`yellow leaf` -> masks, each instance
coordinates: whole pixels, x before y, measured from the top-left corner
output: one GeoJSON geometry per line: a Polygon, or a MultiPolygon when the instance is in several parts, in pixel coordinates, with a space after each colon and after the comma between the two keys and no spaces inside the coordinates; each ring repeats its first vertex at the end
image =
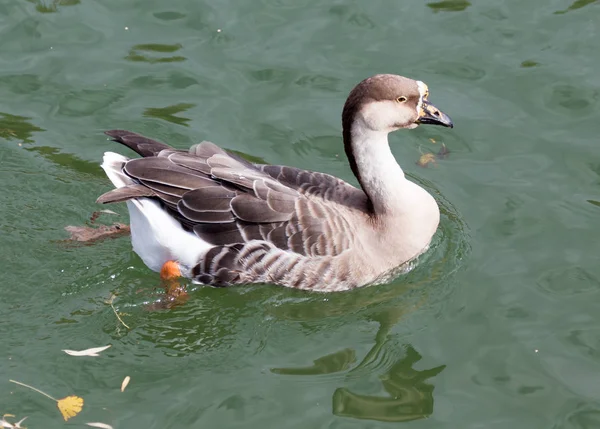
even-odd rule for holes
{"type": "Polygon", "coordinates": [[[431,153],[426,153],[422,155],[421,156],[417,162],[417,165],[424,168],[431,164],[435,165],[436,163],[435,154],[431,153]]]}
{"type": "Polygon", "coordinates": [[[74,395],[72,396],[68,396],[57,401],[57,405],[65,421],[72,417],[76,416],[82,409],[84,402],[83,398],[74,395]]]}

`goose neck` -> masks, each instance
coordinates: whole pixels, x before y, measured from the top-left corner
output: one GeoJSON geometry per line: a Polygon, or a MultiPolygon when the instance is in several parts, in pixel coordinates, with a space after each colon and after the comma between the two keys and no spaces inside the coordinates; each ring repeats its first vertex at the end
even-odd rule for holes
{"type": "Polygon", "coordinates": [[[349,130],[344,132],[344,141],[346,150],[352,169],[362,188],[369,198],[371,208],[375,215],[382,215],[387,213],[400,211],[404,209],[403,192],[406,187],[407,181],[402,169],[397,162],[390,149],[388,139],[388,132],[373,130],[365,126],[360,122],[355,122],[349,130]]]}

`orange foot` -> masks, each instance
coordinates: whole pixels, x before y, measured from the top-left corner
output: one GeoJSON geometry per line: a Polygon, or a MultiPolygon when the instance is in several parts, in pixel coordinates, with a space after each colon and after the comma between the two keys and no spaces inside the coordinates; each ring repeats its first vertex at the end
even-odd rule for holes
{"type": "Polygon", "coordinates": [[[163,264],[161,269],[160,274],[161,279],[165,280],[169,280],[174,279],[181,277],[181,271],[179,265],[176,261],[170,260],[163,264]]]}
{"type": "Polygon", "coordinates": [[[160,272],[160,276],[163,281],[166,294],[161,304],[166,308],[170,308],[184,303],[188,300],[188,295],[185,286],[181,284],[178,280],[182,275],[180,267],[178,262],[170,260],[163,264],[160,272]]]}

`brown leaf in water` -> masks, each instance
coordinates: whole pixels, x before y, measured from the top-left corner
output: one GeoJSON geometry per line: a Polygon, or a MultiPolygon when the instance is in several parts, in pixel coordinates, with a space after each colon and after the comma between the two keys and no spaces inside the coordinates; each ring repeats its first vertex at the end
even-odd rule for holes
{"type": "Polygon", "coordinates": [[[91,243],[108,238],[114,238],[129,234],[131,229],[128,225],[120,223],[114,223],[111,225],[103,225],[95,226],[98,218],[103,214],[118,215],[116,212],[109,210],[94,211],[85,226],[66,226],[65,230],[70,233],[70,238],[64,241],[68,242],[91,243]]]}
{"type": "Polygon", "coordinates": [[[424,168],[428,167],[430,163],[431,164],[435,165],[436,163],[436,155],[432,153],[425,153],[424,155],[423,153],[417,162],[417,165],[424,168]]]}
{"type": "Polygon", "coordinates": [[[120,223],[115,223],[111,225],[101,225],[97,227],[79,226],[66,226],[65,230],[70,233],[70,238],[66,241],[70,241],[86,243],[94,242],[108,238],[114,238],[129,234],[131,229],[128,225],[120,223]]]}
{"type": "Polygon", "coordinates": [[[101,210],[93,212],[89,220],[90,225],[91,224],[95,224],[95,221],[103,214],[119,215],[115,212],[114,211],[105,209],[106,210],[101,210]]]}

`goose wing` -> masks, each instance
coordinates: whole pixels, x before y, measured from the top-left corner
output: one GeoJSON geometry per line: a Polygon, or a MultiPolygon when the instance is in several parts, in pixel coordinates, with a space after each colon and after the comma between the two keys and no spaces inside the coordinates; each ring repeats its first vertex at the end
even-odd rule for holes
{"type": "Polygon", "coordinates": [[[235,249],[257,240],[266,243],[269,247],[307,257],[335,256],[351,247],[352,241],[351,227],[346,216],[366,199],[361,191],[332,176],[281,166],[255,165],[206,141],[193,146],[187,151],[181,151],[130,132],[116,130],[107,132],[114,140],[126,145],[144,157],[126,161],[122,167],[123,172],[135,180],[135,185],[110,191],[99,198],[102,203],[123,201],[129,198],[149,197],[159,199],[171,215],[186,228],[213,245],[235,249]]]}

